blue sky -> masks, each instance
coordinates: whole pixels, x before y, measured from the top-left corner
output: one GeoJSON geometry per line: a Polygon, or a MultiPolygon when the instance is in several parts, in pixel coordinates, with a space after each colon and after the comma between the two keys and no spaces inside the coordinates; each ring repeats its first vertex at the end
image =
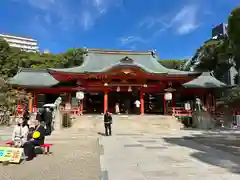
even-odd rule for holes
{"type": "Polygon", "coordinates": [[[101,48],[139,50],[151,50],[156,49],[161,59],[179,59],[188,58],[192,56],[200,45],[211,36],[211,29],[213,26],[223,22],[227,22],[227,17],[231,10],[239,4],[239,0],[142,0],[1,0],[0,3],[0,32],[29,36],[37,39],[42,50],[47,49],[54,53],[62,52],[69,48],[76,47],[101,48]]]}

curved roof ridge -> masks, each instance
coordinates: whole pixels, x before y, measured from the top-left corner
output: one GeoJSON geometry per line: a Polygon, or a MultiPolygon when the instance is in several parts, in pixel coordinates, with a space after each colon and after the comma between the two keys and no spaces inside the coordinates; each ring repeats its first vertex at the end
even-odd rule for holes
{"type": "Polygon", "coordinates": [[[48,70],[44,68],[25,68],[19,67],[19,72],[48,72],[48,70]]]}
{"type": "Polygon", "coordinates": [[[124,54],[129,55],[127,54],[146,55],[152,55],[154,51],[152,50],[136,51],[138,50],[127,50],[111,49],[96,49],[98,48],[94,49],[95,48],[91,49],[86,49],[88,53],[104,54],[124,54]]]}

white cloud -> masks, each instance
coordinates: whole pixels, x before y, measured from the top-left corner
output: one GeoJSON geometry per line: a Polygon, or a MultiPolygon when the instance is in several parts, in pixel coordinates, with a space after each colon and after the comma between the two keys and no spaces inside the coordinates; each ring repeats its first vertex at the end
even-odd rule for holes
{"type": "Polygon", "coordinates": [[[89,30],[90,28],[94,26],[95,22],[104,15],[112,8],[115,8],[120,6],[121,4],[122,6],[122,0],[81,0],[82,5],[81,10],[82,12],[80,16],[80,21],[82,25],[85,30],[89,30]]]}
{"type": "Polygon", "coordinates": [[[200,7],[196,4],[190,4],[184,6],[178,11],[174,13],[170,12],[172,14],[168,14],[164,16],[156,16],[158,17],[149,16],[145,18],[138,24],[138,28],[137,30],[141,29],[142,32],[149,31],[147,32],[152,31],[152,33],[147,33],[149,34],[147,38],[143,38],[144,36],[132,36],[127,36],[119,39],[122,45],[127,45],[125,44],[132,45],[136,45],[136,43],[146,43],[151,42],[159,37],[160,34],[169,30],[172,30],[179,35],[185,35],[190,33],[197,29],[200,26],[198,20],[199,15],[205,11],[201,12],[199,11],[200,7]]]}
{"type": "Polygon", "coordinates": [[[81,19],[80,22],[82,26],[85,30],[89,30],[94,24],[94,17],[92,17],[91,13],[90,13],[87,11],[83,11],[81,15],[81,19]]]}
{"type": "MultiPolygon", "coordinates": [[[[50,23],[60,25],[63,30],[69,29],[69,27],[81,25],[84,30],[88,30],[94,26],[98,19],[107,13],[110,9],[118,7],[122,4],[122,0],[81,0],[73,2],[74,1],[64,0],[11,0],[20,3],[25,3],[33,8],[40,10],[41,12],[40,16],[44,16],[41,21],[50,25],[50,23]],[[45,15],[42,14],[45,13],[45,15]],[[52,20],[55,19],[55,21],[52,20]]],[[[36,15],[39,16],[39,14],[36,15]]]]}
{"type": "Polygon", "coordinates": [[[153,37],[155,37],[161,33],[166,31],[168,29],[173,29],[177,34],[182,35],[188,34],[192,32],[199,27],[198,18],[201,12],[199,11],[199,7],[195,4],[189,4],[191,5],[186,5],[173,15],[167,18],[166,17],[150,17],[146,18],[140,22],[139,27],[141,28],[154,29],[153,37]]]}
{"type": "Polygon", "coordinates": [[[57,3],[56,0],[27,0],[30,5],[37,8],[44,10],[46,10],[50,8],[57,3]]]}
{"type": "Polygon", "coordinates": [[[123,37],[119,39],[122,45],[130,44],[138,42],[144,43],[147,41],[145,40],[141,37],[137,36],[129,36],[127,37],[123,37]]]}
{"type": "Polygon", "coordinates": [[[199,27],[198,20],[197,22],[198,14],[198,9],[197,5],[186,5],[188,6],[184,6],[173,18],[171,22],[172,26],[177,29],[177,33],[181,35],[187,34],[190,33],[199,27]]]}

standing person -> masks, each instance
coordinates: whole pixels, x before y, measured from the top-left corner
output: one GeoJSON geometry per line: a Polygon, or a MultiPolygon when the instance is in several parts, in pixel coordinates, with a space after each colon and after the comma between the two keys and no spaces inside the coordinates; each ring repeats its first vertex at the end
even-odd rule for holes
{"type": "Polygon", "coordinates": [[[41,122],[44,121],[42,119],[42,115],[40,111],[38,111],[36,116],[36,120],[37,120],[41,122]]]}
{"type": "Polygon", "coordinates": [[[43,126],[41,126],[40,122],[36,120],[35,122],[36,124],[34,132],[32,134],[32,138],[27,142],[23,145],[25,155],[27,156],[27,160],[32,160],[35,156],[36,158],[35,150],[35,146],[39,146],[43,144],[44,144],[45,136],[45,130],[43,126]]]}
{"type": "Polygon", "coordinates": [[[115,112],[116,114],[120,114],[120,112],[119,103],[116,103],[115,108],[115,112]]]}
{"type": "Polygon", "coordinates": [[[45,121],[46,131],[46,135],[51,135],[52,129],[52,118],[53,120],[52,111],[51,112],[50,108],[45,108],[45,110],[44,110],[42,115],[43,119],[44,123],[45,121]]]}
{"type": "Polygon", "coordinates": [[[111,131],[112,119],[112,115],[111,117],[110,111],[109,113],[107,109],[104,115],[104,119],[105,133],[106,136],[110,135],[111,137],[112,132],[111,131]]]}
{"type": "Polygon", "coordinates": [[[141,104],[139,100],[138,99],[134,102],[135,106],[136,112],[138,114],[140,114],[140,106],[141,104]]]}

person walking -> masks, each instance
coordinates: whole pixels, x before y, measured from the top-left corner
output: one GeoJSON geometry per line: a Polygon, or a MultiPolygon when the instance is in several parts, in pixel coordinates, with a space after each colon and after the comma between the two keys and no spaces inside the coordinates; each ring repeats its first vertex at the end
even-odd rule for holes
{"type": "Polygon", "coordinates": [[[110,113],[111,112],[107,112],[109,111],[107,110],[104,115],[104,119],[105,133],[106,136],[111,136],[112,132],[111,128],[112,122],[112,117],[110,113]]]}

